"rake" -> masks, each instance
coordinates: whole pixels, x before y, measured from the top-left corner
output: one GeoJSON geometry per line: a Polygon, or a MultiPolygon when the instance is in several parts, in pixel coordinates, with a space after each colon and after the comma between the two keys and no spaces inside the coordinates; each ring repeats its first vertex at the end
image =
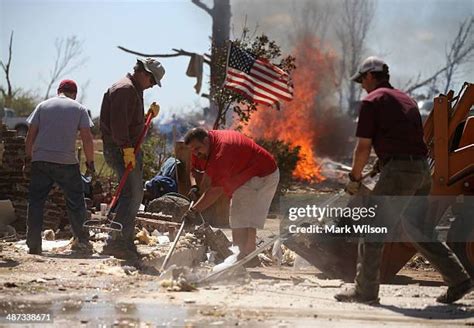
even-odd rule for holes
{"type": "MultiPolygon", "coordinates": [[[[107,213],[104,219],[89,219],[84,222],[83,227],[87,228],[95,232],[116,232],[121,233],[123,229],[123,225],[120,222],[114,221],[115,217],[115,213],[112,213],[116,206],[121,193],[124,187],[128,177],[133,168],[131,163],[129,163],[125,170],[123,175],[108,207],[107,213]]],[[[135,157],[140,150],[141,145],[151,125],[153,114],[150,110],[147,115],[145,124],[143,129],[135,146],[134,151],[135,157]]]]}

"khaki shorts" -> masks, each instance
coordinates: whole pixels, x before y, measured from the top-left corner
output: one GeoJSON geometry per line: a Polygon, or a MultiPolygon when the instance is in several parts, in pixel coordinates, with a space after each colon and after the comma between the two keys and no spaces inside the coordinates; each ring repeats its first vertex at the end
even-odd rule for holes
{"type": "Polygon", "coordinates": [[[235,191],[232,197],[230,205],[230,228],[253,228],[262,229],[264,226],[272,200],[275,194],[280,178],[279,170],[278,168],[272,173],[264,177],[253,177],[235,191]]]}

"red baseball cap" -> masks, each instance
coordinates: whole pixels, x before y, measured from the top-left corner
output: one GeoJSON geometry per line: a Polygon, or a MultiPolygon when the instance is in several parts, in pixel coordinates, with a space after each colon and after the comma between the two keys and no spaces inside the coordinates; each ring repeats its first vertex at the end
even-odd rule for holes
{"type": "Polygon", "coordinates": [[[61,81],[58,88],[58,92],[62,91],[71,92],[77,93],[77,85],[75,81],[74,80],[66,79],[61,81]]]}

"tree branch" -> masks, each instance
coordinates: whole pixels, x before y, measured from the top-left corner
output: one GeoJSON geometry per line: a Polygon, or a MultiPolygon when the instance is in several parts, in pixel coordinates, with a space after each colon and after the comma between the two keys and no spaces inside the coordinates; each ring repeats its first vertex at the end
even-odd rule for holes
{"type": "MultiPolygon", "coordinates": [[[[439,75],[444,72],[450,68],[451,64],[448,64],[448,65],[442,68],[436,72],[430,77],[420,82],[406,90],[405,91],[405,92],[410,93],[419,88],[424,86],[437,78],[438,76],[439,75]]],[[[467,51],[462,54],[458,58],[457,57],[455,61],[457,61],[466,55],[467,55],[467,51]]]]}
{"type": "MultiPolygon", "coordinates": [[[[466,44],[466,38],[462,34],[463,29],[467,27],[467,34],[469,35],[473,22],[472,18],[466,27],[465,22],[461,26],[457,36],[451,47],[455,47],[457,48],[454,53],[450,53],[447,57],[447,62],[445,66],[437,71],[430,77],[412,86],[405,91],[408,93],[410,93],[419,88],[424,86],[433,81],[441,74],[451,69],[456,65],[458,65],[468,56],[474,51],[474,44],[467,42],[466,44]],[[459,45],[459,40],[461,40],[461,45],[459,45]],[[464,44],[467,47],[463,48],[464,44]],[[460,50],[463,49],[463,51],[460,50]]],[[[452,76],[452,73],[447,74],[452,76]]]]}
{"type": "Polygon", "coordinates": [[[0,63],[5,73],[5,77],[7,82],[7,90],[5,95],[5,90],[2,91],[3,94],[6,101],[6,105],[9,106],[11,101],[13,97],[13,90],[10,78],[10,69],[12,58],[12,51],[13,35],[13,31],[12,31],[10,36],[9,47],[9,53],[8,60],[6,66],[0,59],[0,63]]]}
{"type": "MultiPolygon", "coordinates": [[[[183,56],[188,56],[190,57],[194,55],[194,53],[190,52],[180,49],[171,49],[176,53],[172,54],[148,54],[135,51],[126,48],[121,46],[116,46],[122,51],[136,55],[145,57],[164,58],[183,56]]],[[[208,65],[212,64],[211,63],[210,59],[210,55],[206,54],[204,54],[204,62],[208,65]]]]}
{"type": "Polygon", "coordinates": [[[206,12],[210,15],[213,16],[213,10],[199,0],[191,0],[193,4],[200,8],[206,12]]]}
{"type": "Polygon", "coordinates": [[[65,39],[64,38],[56,39],[55,43],[56,55],[54,66],[50,73],[50,78],[47,87],[44,100],[48,98],[52,87],[59,79],[84,65],[88,58],[82,57],[83,49],[83,41],[78,40],[75,35],[65,39]]]}

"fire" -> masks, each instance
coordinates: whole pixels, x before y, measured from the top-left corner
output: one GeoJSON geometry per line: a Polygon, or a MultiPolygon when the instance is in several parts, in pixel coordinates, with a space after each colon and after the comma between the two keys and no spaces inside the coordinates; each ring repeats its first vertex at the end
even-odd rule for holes
{"type": "Polygon", "coordinates": [[[318,42],[312,39],[304,39],[295,48],[295,53],[297,68],[293,73],[294,93],[294,99],[290,102],[283,104],[280,111],[273,110],[263,107],[258,108],[257,112],[252,115],[249,124],[245,126],[243,132],[254,138],[279,139],[289,143],[293,146],[300,146],[300,160],[293,174],[294,178],[314,182],[318,182],[325,179],[321,172],[321,168],[317,161],[315,150],[317,145],[319,125],[315,118],[315,114],[318,109],[318,95],[328,75],[333,76],[331,69],[333,57],[320,51],[318,42]]]}

